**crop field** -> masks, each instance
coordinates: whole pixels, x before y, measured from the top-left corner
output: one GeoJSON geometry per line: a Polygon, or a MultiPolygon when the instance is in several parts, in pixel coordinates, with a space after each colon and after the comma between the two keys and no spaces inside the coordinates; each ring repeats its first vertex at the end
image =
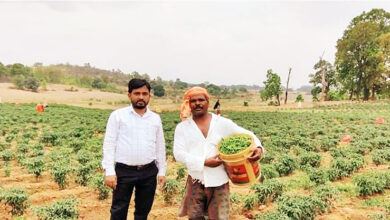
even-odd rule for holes
{"type": "MultiPolygon", "coordinates": [[[[265,156],[260,162],[262,181],[249,188],[242,188],[231,186],[231,219],[386,219],[390,217],[390,113],[390,102],[374,102],[370,103],[342,104],[334,106],[299,109],[252,112],[224,111],[224,115],[243,127],[252,131],[258,136],[266,150],[265,156]]],[[[106,122],[111,111],[58,105],[50,105],[43,114],[36,113],[34,104],[24,104],[17,106],[10,104],[0,104],[0,219],[109,219],[109,209],[111,202],[111,190],[104,186],[101,167],[102,147],[106,122]]],[[[150,218],[177,219],[177,212],[187,175],[184,167],[173,160],[172,153],[173,134],[176,124],[180,122],[177,112],[162,112],[161,116],[163,123],[168,155],[167,183],[164,189],[158,190],[150,218]]],[[[132,219],[133,203],[128,218],[132,219]]]]}

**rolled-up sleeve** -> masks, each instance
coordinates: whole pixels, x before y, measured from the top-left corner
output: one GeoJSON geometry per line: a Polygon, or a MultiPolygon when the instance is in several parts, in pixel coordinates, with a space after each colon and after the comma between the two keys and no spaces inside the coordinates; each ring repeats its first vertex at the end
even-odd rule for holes
{"type": "Polygon", "coordinates": [[[110,116],[107,123],[104,141],[103,144],[103,153],[102,166],[105,171],[105,176],[116,175],[114,166],[115,158],[115,154],[117,142],[117,138],[119,133],[119,124],[116,118],[116,115],[114,111],[110,116]]]}
{"type": "MultiPolygon", "coordinates": [[[[205,157],[204,155],[201,156],[192,154],[187,150],[186,146],[186,142],[184,132],[184,128],[180,126],[177,126],[175,130],[174,139],[173,153],[174,153],[175,160],[182,163],[186,166],[188,170],[195,171],[203,171],[204,167],[205,157]]],[[[194,147],[196,146],[191,146],[194,147]]]]}
{"type": "Polygon", "coordinates": [[[158,176],[165,176],[166,168],[166,149],[164,136],[163,131],[162,122],[161,124],[161,119],[159,119],[159,127],[158,127],[156,143],[157,166],[159,170],[158,172],[158,176]]]}

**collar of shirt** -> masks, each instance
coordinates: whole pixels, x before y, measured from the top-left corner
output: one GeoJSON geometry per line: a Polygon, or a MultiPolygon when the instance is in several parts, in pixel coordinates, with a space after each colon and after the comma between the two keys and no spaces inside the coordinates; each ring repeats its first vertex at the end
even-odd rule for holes
{"type": "Polygon", "coordinates": [[[208,112],[209,115],[210,113],[212,117],[210,122],[208,132],[206,137],[205,137],[200,129],[196,123],[193,119],[192,114],[189,118],[190,122],[194,127],[198,134],[199,135],[204,139],[208,139],[208,138],[210,135],[213,129],[217,118],[216,118],[217,116],[215,114],[208,112]]]}
{"type": "Polygon", "coordinates": [[[133,114],[139,117],[145,118],[150,116],[151,112],[147,106],[146,109],[146,110],[144,114],[143,115],[139,115],[134,109],[132,105],[130,105],[129,108],[129,113],[132,114],[133,114]]]}

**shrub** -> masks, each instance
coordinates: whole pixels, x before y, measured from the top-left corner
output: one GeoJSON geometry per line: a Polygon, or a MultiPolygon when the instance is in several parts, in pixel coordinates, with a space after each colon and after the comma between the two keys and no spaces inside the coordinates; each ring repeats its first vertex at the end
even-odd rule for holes
{"type": "Polygon", "coordinates": [[[51,171],[50,171],[51,173],[54,177],[54,181],[58,184],[61,189],[64,189],[67,184],[66,179],[67,175],[71,170],[70,164],[66,162],[62,161],[60,161],[52,163],[51,171]]]}
{"type": "Polygon", "coordinates": [[[264,203],[270,201],[274,201],[277,197],[281,195],[283,190],[283,185],[279,181],[275,179],[270,179],[272,180],[266,180],[262,183],[258,183],[251,186],[251,189],[253,189],[258,198],[257,201],[260,203],[264,203]]]}
{"type": "Polygon", "coordinates": [[[353,153],[342,153],[346,156],[343,157],[339,156],[334,158],[329,172],[330,176],[330,180],[333,180],[342,178],[350,175],[355,171],[364,166],[364,157],[361,155],[353,153]]]}
{"type": "Polygon", "coordinates": [[[180,165],[178,168],[177,173],[176,180],[180,180],[184,178],[186,173],[185,168],[183,165],[180,165]]]}
{"type": "Polygon", "coordinates": [[[22,89],[24,88],[24,84],[25,78],[23,75],[18,75],[14,77],[13,77],[12,81],[16,87],[18,89],[22,89]]]}
{"type": "Polygon", "coordinates": [[[86,164],[81,164],[78,169],[77,172],[77,177],[76,182],[84,186],[86,186],[90,178],[90,174],[93,169],[93,165],[92,163],[88,163],[86,164]]]}
{"type": "Polygon", "coordinates": [[[382,172],[370,173],[362,174],[355,177],[354,176],[353,182],[357,185],[357,189],[359,193],[359,195],[365,196],[366,195],[371,195],[375,193],[383,192],[386,188],[390,188],[390,171],[385,171],[387,172],[382,172]]]}
{"type": "Polygon", "coordinates": [[[256,205],[259,203],[258,199],[258,195],[254,194],[249,194],[249,195],[245,197],[243,203],[244,201],[244,208],[248,210],[250,210],[256,205]]]}
{"type": "Polygon", "coordinates": [[[77,160],[79,163],[84,165],[85,164],[92,159],[90,155],[92,154],[89,151],[85,150],[81,149],[83,150],[79,150],[77,154],[77,160]]]}
{"type": "Polygon", "coordinates": [[[53,146],[55,146],[57,144],[58,136],[56,133],[52,132],[44,132],[42,136],[41,141],[44,143],[49,143],[53,146]]]}
{"type": "Polygon", "coordinates": [[[28,89],[34,91],[32,92],[37,92],[40,85],[40,81],[34,77],[28,77],[24,82],[24,87],[28,89]]]}
{"type": "Polygon", "coordinates": [[[37,216],[41,219],[48,220],[57,220],[62,219],[60,220],[73,219],[77,219],[78,217],[77,205],[78,205],[77,199],[73,198],[67,198],[62,200],[53,202],[52,204],[45,206],[36,208],[34,211],[37,216]]]}
{"type": "Polygon", "coordinates": [[[7,149],[5,151],[4,149],[1,153],[0,151],[0,157],[5,161],[9,161],[13,158],[14,154],[12,151],[13,150],[7,149]]]}
{"type": "Polygon", "coordinates": [[[10,165],[9,161],[5,161],[4,174],[6,177],[9,177],[11,173],[10,165]]]}
{"type": "Polygon", "coordinates": [[[158,85],[154,86],[153,90],[153,94],[158,97],[161,97],[165,95],[165,90],[163,86],[164,85],[158,85]]]}
{"type": "Polygon", "coordinates": [[[319,186],[314,190],[316,195],[317,196],[324,201],[328,203],[329,206],[331,202],[331,200],[335,198],[338,192],[338,190],[330,184],[328,185],[321,185],[319,186]]]}
{"type": "Polygon", "coordinates": [[[27,167],[29,172],[34,174],[36,178],[38,178],[44,170],[45,165],[45,161],[43,156],[37,156],[39,157],[34,157],[27,160],[27,167]]]}
{"type": "Polygon", "coordinates": [[[1,190],[0,195],[0,200],[4,202],[12,207],[11,214],[14,215],[23,215],[24,211],[28,206],[27,201],[29,196],[27,192],[22,189],[14,188],[6,190],[1,190]]]}
{"type": "Polygon", "coordinates": [[[164,202],[171,204],[172,202],[172,197],[178,192],[179,186],[180,185],[178,181],[174,179],[167,179],[162,191],[162,195],[163,195],[164,202]]]}
{"type": "Polygon", "coordinates": [[[321,156],[319,154],[312,152],[308,152],[299,156],[299,161],[300,165],[304,166],[306,165],[310,165],[312,167],[319,167],[321,162],[321,156]]]}
{"type": "Polygon", "coordinates": [[[255,217],[256,220],[290,220],[290,218],[286,215],[282,213],[278,212],[269,212],[271,213],[257,214],[255,217]]]}
{"type": "Polygon", "coordinates": [[[279,174],[277,170],[276,169],[275,165],[271,164],[266,164],[261,166],[261,173],[266,181],[266,179],[270,179],[274,178],[279,177],[279,174]]]}
{"type": "Polygon", "coordinates": [[[281,176],[290,174],[291,173],[292,173],[296,166],[296,162],[295,161],[291,156],[287,155],[283,155],[282,157],[281,155],[280,161],[275,164],[276,169],[281,176]]]}
{"type": "Polygon", "coordinates": [[[302,94],[298,94],[296,98],[296,102],[303,102],[304,100],[302,94]]]}
{"type": "Polygon", "coordinates": [[[108,198],[109,193],[111,190],[110,188],[105,185],[104,178],[105,178],[104,174],[98,174],[93,177],[92,185],[97,189],[99,194],[98,197],[99,200],[103,200],[108,198]]]}
{"type": "Polygon", "coordinates": [[[290,218],[294,220],[312,220],[317,215],[326,211],[329,206],[327,203],[317,196],[309,196],[298,195],[294,196],[282,196],[278,198],[277,203],[277,210],[281,213],[286,215],[290,218]]]}
{"type": "Polygon", "coordinates": [[[319,184],[323,184],[330,180],[329,179],[328,170],[323,168],[311,168],[313,169],[309,169],[307,173],[309,177],[309,179],[318,185],[319,184]]]}
{"type": "Polygon", "coordinates": [[[376,165],[384,164],[386,161],[390,161],[390,149],[376,149],[378,150],[374,150],[371,152],[371,156],[373,161],[376,165]]]}

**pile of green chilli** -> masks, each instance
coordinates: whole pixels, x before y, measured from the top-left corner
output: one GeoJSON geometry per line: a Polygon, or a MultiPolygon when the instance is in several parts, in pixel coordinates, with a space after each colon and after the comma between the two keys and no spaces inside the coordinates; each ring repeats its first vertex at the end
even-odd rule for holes
{"type": "Polygon", "coordinates": [[[225,154],[229,155],[238,153],[244,150],[250,146],[251,144],[251,138],[247,136],[232,136],[234,137],[229,137],[225,139],[223,139],[220,145],[219,151],[224,154],[225,154]]]}

